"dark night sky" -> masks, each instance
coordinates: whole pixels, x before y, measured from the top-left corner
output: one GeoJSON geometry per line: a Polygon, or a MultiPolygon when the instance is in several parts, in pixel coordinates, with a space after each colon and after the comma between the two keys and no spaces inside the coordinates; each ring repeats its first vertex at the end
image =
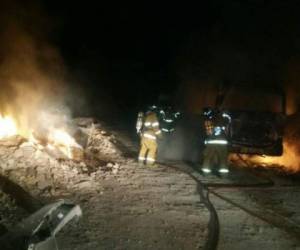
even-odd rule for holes
{"type": "Polygon", "coordinates": [[[62,4],[57,1],[49,1],[46,6],[49,14],[56,17],[60,24],[54,37],[68,65],[73,69],[84,71],[98,81],[102,88],[110,89],[109,92],[121,99],[124,95],[140,102],[136,96],[137,92],[141,92],[143,100],[147,94],[151,100],[155,98],[159,92],[175,92],[177,82],[175,68],[175,64],[177,53],[188,38],[190,33],[195,30],[206,33],[210,24],[213,15],[213,9],[208,14],[209,7],[205,5],[197,7],[193,6],[171,5],[131,5],[127,4],[119,5],[100,5],[85,3],[72,4],[72,8],[67,4],[62,4]]]}
{"type": "Polygon", "coordinates": [[[132,106],[144,104],[155,99],[159,93],[164,92],[174,94],[186,79],[200,79],[209,76],[220,80],[239,81],[268,82],[280,81],[284,76],[283,71],[291,58],[298,58],[300,50],[300,40],[299,7],[296,1],[266,0],[228,0],[202,1],[197,5],[190,5],[186,3],[156,4],[150,2],[146,4],[132,5],[128,3],[97,4],[92,1],[63,2],[56,0],[44,0],[42,4],[46,12],[56,25],[51,35],[52,40],[59,49],[70,71],[74,76],[85,80],[84,87],[94,93],[101,90],[113,99],[121,106],[127,105],[132,106]]]}

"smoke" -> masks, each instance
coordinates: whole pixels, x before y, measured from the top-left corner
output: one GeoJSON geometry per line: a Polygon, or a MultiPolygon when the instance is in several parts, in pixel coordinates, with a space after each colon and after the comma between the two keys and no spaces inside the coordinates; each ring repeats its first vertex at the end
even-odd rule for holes
{"type": "Polygon", "coordinates": [[[204,135],[204,131],[202,126],[203,122],[202,117],[198,115],[185,114],[180,117],[177,124],[176,123],[175,131],[169,134],[164,134],[162,138],[159,141],[158,152],[158,156],[159,160],[184,160],[184,161],[196,163],[200,161],[202,155],[204,135]]]}
{"type": "Polygon", "coordinates": [[[67,89],[65,82],[66,76],[63,61],[57,50],[49,42],[49,33],[51,30],[51,23],[37,3],[38,2],[23,3],[15,1],[2,1],[0,5],[0,39],[1,43],[0,48],[0,112],[4,115],[11,115],[15,119],[22,134],[27,136],[29,131],[42,126],[53,126],[63,118],[57,118],[69,116],[70,112],[66,109],[65,104],[67,89]],[[46,120],[45,122],[45,114],[54,114],[46,120]],[[53,115],[60,113],[64,115],[53,115]]]}

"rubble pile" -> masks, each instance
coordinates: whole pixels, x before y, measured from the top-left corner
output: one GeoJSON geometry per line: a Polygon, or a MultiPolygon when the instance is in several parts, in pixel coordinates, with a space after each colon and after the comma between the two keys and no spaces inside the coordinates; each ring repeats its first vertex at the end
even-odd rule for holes
{"type": "Polygon", "coordinates": [[[84,149],[82,156],[71,159],[67,157],[57,148],[51,148],[25,139],[19,136],[15,136],[0,140],[0,174],[7,177],[11,180],[19,185],[34,196],[46,196],[63,195],[64,192],[72,192],[83,189],[92,189],[96,181],[103,175],[118,173],[122,160],[121,154],[116,147],[114,136],[103,130],[99,124],[92,122],[88,119],[81,118],[81,123],[77,124],[78,120],[76,122],[79,131],[74,138],[84,149]]]}

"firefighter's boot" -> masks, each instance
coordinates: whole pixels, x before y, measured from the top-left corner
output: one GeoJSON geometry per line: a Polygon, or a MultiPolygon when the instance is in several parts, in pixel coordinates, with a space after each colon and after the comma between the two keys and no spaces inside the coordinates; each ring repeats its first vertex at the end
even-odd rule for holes
{"type": "Polygon", "coordinates": [[[208,145],[204,150],[203,154],[204,156],[203,164],[201,169],[202,173],[206,174],[210,174],[211,172],[213,160],[214,154],[214,149],[212,145],[208,145]]]}

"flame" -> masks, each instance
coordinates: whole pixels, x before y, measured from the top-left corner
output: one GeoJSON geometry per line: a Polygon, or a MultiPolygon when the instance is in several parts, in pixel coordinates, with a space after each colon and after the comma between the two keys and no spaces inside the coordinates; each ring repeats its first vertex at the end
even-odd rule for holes
{"type": "Polygon", "coordinates": [[[49,144],[46,146],[50,149],[57,148],[65,155],[70,159],[74,159],[78,157],[78,153],[82,153],[82,147],[76,142],[74,138],[71,137],[68,133],[61,129],[54,129],[51,133],[49,137],[49,144]]]}
{"type": "Polygon", "coordinates": [[[66,132],[62,130],[58,129],[56,129],[52,131],[51,139],[53,139],[54,143],[54,144],[61,145],[73,145],[77,144],[75,140],[66,132]]]}
{"type": "Polygon", "coordinates": [[[43,123],[36,123],[42,125],[32,128],[28,129],[17,126],[15,120],[12,115],[8,115],[2,116],[0,113],[0,140],[14,135],[19,135],[25,138],[33,145],[34,145],[40,149],[42,149],[46,146],[49,150],[54,151],[59,151],[65,156],[70,159],[78,160],[82,160],[84,156],[84,151],[82,147],[76,141],[73,137],[64,130],[64,125],[59,128],[55,127],[52,123],[49,126],[49,119],[51,122],[51,116],[42,117],[43,119],[43,123]]]}
{"type": "Polygon", "coordinates": [[[60,151],[69,158],[72,158],[72,154],[71,147],[72,146],[77,144],[73,138],[66,132],[62,130],[58,129],[55,129],[51,132],[49,140],[51,144],[49,144],[47,145],[49,149],[53,148],[53,146],[59,148],[60,151]]]}
{"type": "Polygon", "coordinates": [[[15,121],[9,116],[4,116],[0,115],[0,139],[1,139],[12,136],[17,134],[17,127],[15,121]]]}

